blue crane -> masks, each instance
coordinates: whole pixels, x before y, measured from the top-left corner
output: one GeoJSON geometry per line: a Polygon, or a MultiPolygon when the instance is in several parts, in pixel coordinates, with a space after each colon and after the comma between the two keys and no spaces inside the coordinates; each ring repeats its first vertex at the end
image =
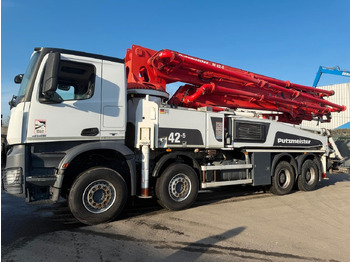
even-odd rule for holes
{"type": "Polygon", "coordinates": [[[323,73],[338,75],[349,77],[350,77],[350,71],[342,70],[337,66],[331,68],[329,67],[320,66],[315,78],[313,85],[313,87],[316,87],[319,81],[322,74],[323,73]]]}

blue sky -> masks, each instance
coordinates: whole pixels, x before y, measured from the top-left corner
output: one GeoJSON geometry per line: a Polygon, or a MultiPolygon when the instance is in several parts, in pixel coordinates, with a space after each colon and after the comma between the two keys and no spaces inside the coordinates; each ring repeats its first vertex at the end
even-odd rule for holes
{"type": "MultiPolygon", "coordinates": [[[[344,69],[350,70],[350,18],[350,0],[263,0],[199,1],[195,0],[159,1],[86,0],[82,1],[70,0],[1,0],[1,111],[5,117],[9,114],[8,100],[17,93],[19,86],[13,83],[14,76],[24,72],[34,47],[41,46],[64,48],[124,58],[126,49],[135,44],[157,50],[167,48],[194,56],[277,78],[305,85],[312,85],[317,70],[320,65],[331,67],[337,65],[344,69]]],[[[324,75],[318,85],[325,85],[345,82],[349,82],[349,78],[329,75],[324,75]]]]}

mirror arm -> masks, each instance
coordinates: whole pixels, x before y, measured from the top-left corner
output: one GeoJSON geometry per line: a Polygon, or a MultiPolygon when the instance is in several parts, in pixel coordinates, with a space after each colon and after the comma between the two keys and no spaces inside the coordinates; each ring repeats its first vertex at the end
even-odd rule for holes
{"type": "Polygon", "coordinates": [[[9,102],[10,107],[10,111],[14,106],[15,108],[16,103],[15,102],[17,98],[16,94],[15,96],[14,94],[12,98],[9,102]]]}
{"type": "Polygon", "coordinates": [[[58,94],[56,93],[52,93],[54,94],[49,94],[43,95],[39,97],[39,102],[49,104],[53,104],[62,103],[63,101],[62,97],[58,94]]]}

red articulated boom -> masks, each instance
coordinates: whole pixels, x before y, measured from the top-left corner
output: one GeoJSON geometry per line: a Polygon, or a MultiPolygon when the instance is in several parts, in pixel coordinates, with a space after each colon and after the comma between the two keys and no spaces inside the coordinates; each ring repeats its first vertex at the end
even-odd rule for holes
{"type": "Polygon", "coordinates": [[[295,124],[299,124],[304,120],[318,119],[329,122],[331,118],[329,113],[344,111],[346,107],[329,102],[323,98],[334,94],[335,92],[292,83],[257,74],[183,54],[169,50],[156,51],[138,46],[134,46],[128,50],[125,58],[128,89],[151,89],[166,92],[166,85],[175,82],[187,83],[178,89],[168,102],[170,105],[194,108],[209,106],[216,111],[221,111],[228,108],[233,109],[239,108],[271,111],[278,112],[264,114],[264,117],[277,117],[278,121],[295,124]]]}

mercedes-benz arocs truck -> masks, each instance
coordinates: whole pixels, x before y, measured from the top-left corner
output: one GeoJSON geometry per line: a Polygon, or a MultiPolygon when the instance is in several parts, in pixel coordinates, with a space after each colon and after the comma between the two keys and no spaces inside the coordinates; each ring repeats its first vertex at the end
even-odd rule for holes
{"type": "Polygon", "coordinates": [[[21,83],[18,94],[11,102],[11,114],[7,137],[8,144],[5,168],[2,177],[2,184],[7,193],[25,198],[27,203],[55,203],[62,197],[67,199],[70,210],[79,221],[88,224],[96,224],[112,220],[120,214],[128,198],[138,196],[142,198],[155,197],[162,206],[171,210],[179,210],[189,207],[195,200],[199,190],[206,188],[244,184],[256,186],[269,186],[273,193],[280,195],[289,193],[295,184],[300,190],[313,190],[329,169],[335,169],[341,162],[342,158],[327,130],[323,129],[302,128],[299,124],[303,119],[310,120],[329,121],[331,112],[343,111],[345,107],[330,103],[325,98],[333,92],[298,85],[167,50],[158,52],[138,46],[132,46],[124,59],[54,48],[35,48],[26,72],[15,77],[15,83],[21,83]],[[180,87],[170,99],[165,86],[174,82],[187,83],[180,87]],[[259,115],[250,112],[241,112],[241,108],[252,110],[268,110],[259,115]]]}

